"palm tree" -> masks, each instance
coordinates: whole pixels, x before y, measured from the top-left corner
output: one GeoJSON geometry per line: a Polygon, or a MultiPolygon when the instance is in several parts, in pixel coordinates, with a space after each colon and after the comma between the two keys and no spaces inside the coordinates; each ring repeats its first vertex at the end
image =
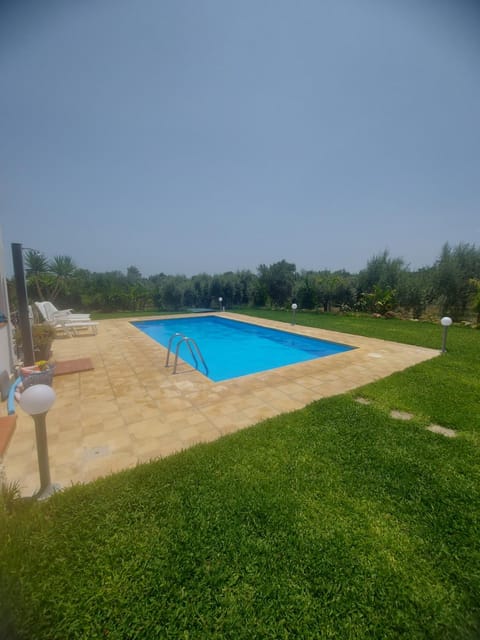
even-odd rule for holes
{"type": "Polygon", "coordinates": [[[55,300],[59,293],[64,293],[67,291],[69,282],[74,278],[77,268],[71,257],[66,255],[55,256],[48,265],[49,271],[53,278],[54,285],[50,295],[53,301],[55,300]]]}
{"type": "Polygon", "coordinates": [[[35,287],[38,296],[41,301],[45,299],[42,287],[48,287],[48,282],[49,266],[47,258],[41,253],[30,249],[26,251],[24,259],[25,260],[27,281],[28,285],[35,287]]]}

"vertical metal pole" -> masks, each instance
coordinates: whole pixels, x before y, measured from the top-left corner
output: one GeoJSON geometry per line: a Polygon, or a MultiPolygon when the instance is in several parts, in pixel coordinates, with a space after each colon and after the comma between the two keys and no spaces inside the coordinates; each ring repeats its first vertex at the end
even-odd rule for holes
{"type": "Polygon", "coordinates": [[[33,365],[35,361],[32,335],[29,316],[27,291],[23,261],[22,249],[22,245],[18,243],[12,243],[11,247],[18,305],[20,330],[21,331],[23,351],[23,358],[25,366],[29,366],[33,365]]]}
{"type": "Polygon", "coordinates": [[[35,425],[37,454],[40,478],[40,494],[51,485],[50,475],[46,426],[46,411],[45,413],[34,415],[33,417],[35,425]]]}
{"type": "Polygon", "coordinates": [[[442,349],[442,353],[446,353],[446,347],[447,335],[448,327],[444,325],[443,330],[442,349]]]}

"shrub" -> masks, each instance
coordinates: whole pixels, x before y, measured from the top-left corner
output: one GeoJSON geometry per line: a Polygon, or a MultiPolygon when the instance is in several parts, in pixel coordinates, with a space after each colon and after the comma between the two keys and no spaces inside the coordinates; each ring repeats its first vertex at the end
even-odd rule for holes
{"type": "Polygon", "coordinates": [[[20,485],[18,481],[12,482],[8,482],[3,478],[0,483],[0,511],[4,511],[6,513],[11,514],[14,509],[15,503],[21,499],[21,494],[20,485]]]}
{"type": "MultiPolygon", "coordinates": [[[[34,324],[32,327],[32,335],[34,351],[36,360],[48,360],[50,356],[52,344],[56,334],[55,328],[48,324],[34,324]]],[[[22,347],[22,338],[21,333],[18,329],[16,332],[16,341],[18,346],[22,347]]]]}

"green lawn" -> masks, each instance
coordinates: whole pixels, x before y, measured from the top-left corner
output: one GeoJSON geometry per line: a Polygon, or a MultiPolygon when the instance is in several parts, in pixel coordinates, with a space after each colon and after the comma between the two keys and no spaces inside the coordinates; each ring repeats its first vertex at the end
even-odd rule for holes
{"type": "MultiPolygon", "coordinates": [[[[72,487],[43,504],[22,504],[12,515],[0,514],[0,638],[35,639],[265,638],[412,639],[472,639],[480,637],[480,332],[452,326],[449,333],[447,354],[349,394],[313,403],[301,411],[286,414],[220,440],[85,486],[72,487]],[[424,429],[431,421],[458,430],[458,437],[451,440],[424,429]],[[390,409],[404,409],[416,415],[409,423],[389,418],[390,409]],[[354,400],[358,395],[371,399],[371,405],[361,405],[354,400]]],[[[439,348],[441,329],[431,324],[298,313],[296,322],[439,348]]],[[[271,316],[289,321],[288,313],[271,316]]]]}
{"type": "Polygon", "coordinates": [[[104,312],[92,312],[91,314],[92,320],[114,319],[125,318],[133,318],[145,316],[151,317],[168,315],[172,315],[181,312],[161,312],[157,310],[148,310],[144,311],[134,311],[136,312],[128,311],[104,312]]]}

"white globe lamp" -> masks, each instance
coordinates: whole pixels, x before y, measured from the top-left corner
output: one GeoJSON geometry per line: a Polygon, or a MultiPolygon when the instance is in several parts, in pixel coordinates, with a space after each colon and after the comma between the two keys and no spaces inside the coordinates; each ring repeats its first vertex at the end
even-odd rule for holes
{"type": "Polygon", "coordinates": [[[295,303],[292,303],[291,307],[292,311],[292,325],[295,325],[295,317],[296,311],[298,307],[299,306],[295,303]]]}
{"type": "Polygon", "coordinates": [[[446,353],[446,345],[448,328],[452,325],[453,321],[451,317],[445,316],[441,318],[440,322],[443,328],[442,347],[441,353],[446,353]]]}
{"type": "Polygon", "coordinates": [[[56,397],[55,391],[49,386],[44,384],[37,384],[29,387],[20,394],[19,401],[20,407],[33,418],[35,426],[37,454],[40,479],[40,489],[36,496],[39,499],[49,497],[58,487],[51,485],[48,452],[48,448],[46,428],[46,414],[53,405],[55,401],[56,397]]]}

